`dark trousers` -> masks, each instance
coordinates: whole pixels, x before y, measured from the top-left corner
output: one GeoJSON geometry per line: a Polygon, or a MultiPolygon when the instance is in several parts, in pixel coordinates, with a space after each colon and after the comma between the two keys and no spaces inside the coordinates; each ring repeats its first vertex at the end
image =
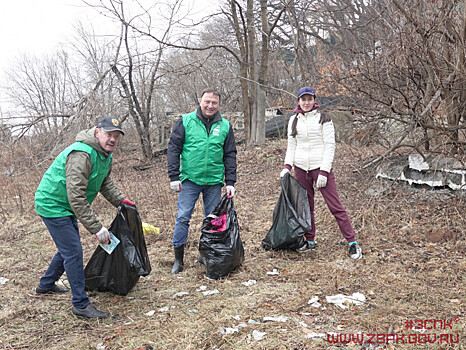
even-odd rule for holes
{"type": "Polygon", "coordinates": [[[78,224],[77,219],[71,216],[50,218],[41,217],[50,233],[57,248],[57,251],[44,275],[41,277],[39,286],[46,290],[51,289],[65,271],[71,288],[72,298],[73,305],[78,308],[85,308],[90,302],[85,291],[85,281],[83,263],[83,252],[79,234],[78,224]]]}
{"type": "MultiPolygon", "coordinates": [[[[335,179],[333,171],[328,174],[327,183],[325,187],[319,189],[330,211],[334,216],[340,229],[341,233],[345,239],[349,242],[355,241],[355,234],[347,213],[340,200],[337,191],[335,179]]],[[[305,234],[305,238],[310,241],[314,241],[316,231],[315,226],[314,207],[315,209],[314,200],[314,193],[315,195],[314,185],[321,169],[315,169],[307,172],[295,166],[294,170],[295,178],[305,187],[307,191],[311,214],[311,231],[305,234]]]]}

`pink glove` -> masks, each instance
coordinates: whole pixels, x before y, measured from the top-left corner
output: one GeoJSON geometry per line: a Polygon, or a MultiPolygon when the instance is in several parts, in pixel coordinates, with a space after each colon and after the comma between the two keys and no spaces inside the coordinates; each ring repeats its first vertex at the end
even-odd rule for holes
{"type": "Polygon", "coordinates": [[[127,199],[123,199],[120,203],[121,204],[123,203],[128,205],[135,206],[135,203],[127,199]]]}

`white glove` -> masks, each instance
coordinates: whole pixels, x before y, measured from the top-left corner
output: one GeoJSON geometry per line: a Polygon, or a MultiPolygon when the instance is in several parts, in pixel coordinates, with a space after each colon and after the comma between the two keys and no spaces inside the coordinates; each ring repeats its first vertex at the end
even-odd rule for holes
{"type": "Polygon", "coordinates": [[[108,230],[106,227],[102,227],[99,232],[98,231],[95,235],[97,238],[99,242],[99,243],[104,244],[108,243],[110,240],[110,235],[108,230]]]}
{"type": "Polygon", "coordinates": [[[319,174],[316,183],[316,187],[318,188],[322,188],[326,186],[327,182],[327,177],[323,175],[319,174]]]}
{"type": "Polygon", "coordinates": [[[286,168],[285,168],[281,171],[280,176],[280,178],[284,177],[286,173],[287,173],[291,172],[286,168]]]}
{"type": "Polygon", "coordinates": [[[229,197],[233,198],[235,194],[235,190],[234,186],[226,186],[226,190],[227,196],[231,196],[229,197]]]}
{"type": "Polygon", "coordinates": [[[172,181],[171,183],[170,181],[170,186],[171,190],[175,191],[176,192],[180,192],[182,189],[181,181],[172,181]]]}

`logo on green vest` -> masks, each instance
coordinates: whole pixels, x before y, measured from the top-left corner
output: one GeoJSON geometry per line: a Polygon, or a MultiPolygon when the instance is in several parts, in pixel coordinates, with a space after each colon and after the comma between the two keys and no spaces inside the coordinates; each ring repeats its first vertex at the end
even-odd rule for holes
{"type": "Polygon", "coordinates": [[[215,136],[219,136],[220,132],[220,125],[218,125],[212,130],[212,134],[215,136]]]}

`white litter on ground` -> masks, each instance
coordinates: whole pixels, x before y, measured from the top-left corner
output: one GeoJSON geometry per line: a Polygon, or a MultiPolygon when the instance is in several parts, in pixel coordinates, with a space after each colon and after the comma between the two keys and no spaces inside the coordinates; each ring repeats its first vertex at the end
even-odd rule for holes
{"type": "Polygon", "coordinates": [[[322,338],[326,337],[327,334],[325,333],[309,333],[305,335],[305,338],[322,338]]]}
{"type": "Polygon", "coordinates": [[[233,328],[227,327],[220,327],[220,333],[223,335],[225,335],[239,332],[239,329],[237,327],[233,328]]]}
{"type": "Polygon", "coordinates": [[[189,292],[183,291],[173,294],[173,297],[181,297],[187,295],[189,295],[189,292]]]}
{"type": "Polygon", "coordinates": [[[256,340],[260,340],[268,333],[264,332],[261,332],[257,330],[254,330],[252,333],[253,338],[256,340]]]}
{"type": "Polygon", "coordinates": [[[354,293],[350,296],[346,296],[342,294],[338,294],[333,296],[326,296],[326,299],[328,303],[332,303],[338,306],[343,309],[346,309],[348,306],[344,304],[352,303],[359,306],[364,304],[366,300],[366,297],[362,294],[358,292],[357,292],[355,293],[354,293]]]}
{"type": "Polygon", "coordinates": [[[241,284],[247,286],[251,286],[256,284],[258,282],[255,280],[250,280],[246,282],[242,282],[241,284]]]}
{"type": "Polygon", "coordinates": [[[276,317],[265,317],[263,318],[263,322],[286,322],[288,319],[288,317],[284,316],[280,316],[276,317]]]}
{"type": "Polygon", "coordinates": [[[149,316],[153,316],[155,314],[155,310],[150,310],[152,311],[147,312],[145,315],[149,316]]]}
{"type": "Polygon", "coordinates": [[[267,272],[267,275],[277,275],[280,273],[276,270],[278,269],[274,269],[271,271],[267,272]]]}
{"type": "Polygon", "coordinates": [[[211,295],[219,293],[220,292],[216,289],[212,290],[202,292],[203,295],[208,296],[206,295],[211,295]]]}
{"type": "Polygon", "coordinates": [[[203,291],[207,289],[207,286],[203,285],[200,286],[200,287],[195,290],[198,291],[203,291]]]}
{"type": "Polygon", "coordinates": [[[322,305],[317,301],[319,300],[318,296],[315,296],[311,298],[308,302],[308,304],[312,306],[313,307],[318,308],[322,305]]]}
{"type": "Polygon", "coordinates": [[[0,277],[0,284],[7,284],[5,283],[9,281],[9,279],[8,278],[0,277]]]}

